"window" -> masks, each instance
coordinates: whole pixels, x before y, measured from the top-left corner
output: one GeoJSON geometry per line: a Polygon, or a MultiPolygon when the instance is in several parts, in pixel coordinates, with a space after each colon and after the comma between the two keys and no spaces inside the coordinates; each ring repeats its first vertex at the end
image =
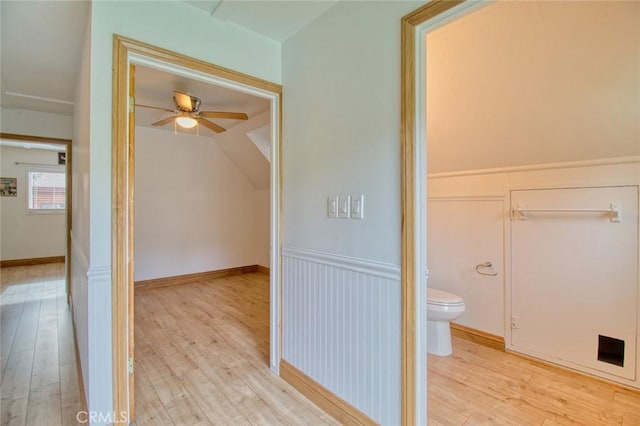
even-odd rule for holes
{"type": "Polygon", "coordinates": [[[64,172],[42,171],[30,171],[27,173],[28,181],[28,209],[31,211],[63,211],[66,207],[66,175],[64,172]]]}

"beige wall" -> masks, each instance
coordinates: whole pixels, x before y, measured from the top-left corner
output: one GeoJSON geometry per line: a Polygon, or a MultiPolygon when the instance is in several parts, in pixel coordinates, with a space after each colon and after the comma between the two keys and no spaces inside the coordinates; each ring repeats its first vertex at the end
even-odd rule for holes
{"type": "Polygon", "coordinates": [[[640,2],[497,2],[429,34],[427,38],[427,102],[428,172],[432,173],[636,155],[640,154],[640,2]]]}

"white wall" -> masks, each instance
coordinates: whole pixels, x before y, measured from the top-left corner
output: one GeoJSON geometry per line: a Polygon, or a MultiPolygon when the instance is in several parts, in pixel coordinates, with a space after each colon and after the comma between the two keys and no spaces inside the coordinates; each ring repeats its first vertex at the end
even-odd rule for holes
{"type": "Polygon", "coordinates": [[[258,264],[258,248],[268,249],[269,240],[261,240],[262,236],[269,234],[269,216],[263,217],[264,212],[255,207],[263,203],[264,193],[268,204],[269,191],[257,191],[212,138],[136,126],[135,209],[135,280],[141,280],[223,269],[258,264]]]}
{"type": "Polygon", "coordinates": [[[392,269],[400,263],[400,18],[419,6],[418,2],[340,2],[283,44],[283,242],[285,249],[311,249],[314,253],[308,267],[283,270],[283,313],[284,319],[283,358],[378,422],[397,425],[400,421],[400,291],[399,272],[391,279],[379,280],[375,271],[380,262],[392,269]],[[338,220],[326,218],[326,200],[331,194],[364,193],[365,220],[338,220]],[[342,371],[347,365],[369,365],[368,351],[380,351],[386,354],[378,367],[388,374],[379,380],[371,380],[374,370],[362,369],[340,380],[335,380],[335,371],[342,371]],[[342,306],[354,312],[355,318],[340,324],[346,329],[340,334],[319,333],[315,327],[332,328],[326,322],[337,318],[332,306],[342,306]],[[382,329],[369,328],[365,313],[368,306],[374,306],[372,313],[385,319],[382,329]],[[312,347],[323,347],[325,356],[336,360],[332,367],[310,352],[312,347]],[[361,266],[359,277],[367,284],[360,286],[350,278],[354,263],[361,266]],[[298,309],[294,300],[315,300],[314,310],[298,309]],[[340,336],[369,336],[363,339],[341,339],[340,336]],[[312,265],[328,273],[304,273],[314,270],[312,265]],[[325,292],[322,300],[312,296],[314,292],[325,292]]]}
{"type": "Polygon", "coordinates": [[[465,300],[466,310],[455,322],[467,326],[500,336],[504,336],[504,311],[503,307],[504,289],[504,239],[503,235],[504,217],[504,200],[499,198],[435,198],[429,198],[427,224],[428,246],[431,248],[428,253],[429,287],[445,290],[458,295],[465,300]],[[481,268],[484,273],[498,272],[496,276],[481,275],[475,271],[476,265],[488,262],[492,263],[493,269],[481,268]]]}
{"type": "Polygon", "coordinates": [[[427,36],[427,109],[428,169],[430,173],[626,156],[640,154],[640,28],[640,2],[496,2],[431,33],[427,36]]]}
{"type": "Polygon", "coordinates": [[[73,120],[71,116],[18,109],[1,108],[1,115],[0,126],[2,132],[23,135],[53,138],[70,139],[73,133],[73,120]]]}
{"type": "MultiPolygon", "coordinates": [[[[456,321],[464,325],[504,337],[507,347],[513,349],[510,338],[511,294],[511,249],[510,230],[511,222],[509,212],[511,190],[528,189],[599,187],[631,185],[640,185],[640,157],[628,157],[617,161],[597,160],[587,162],[555,163],[533,166],[499,169],[489,173],[482,171],[469,171],[447,176],[434,176],[428,180],[429,202],[428,211],[429,285],[461,295],[465,301],[467,312],[456,321]],[[497,277],[480,277],[474,270],[475,265],[490,259],[496,266],[497,277]]],[[[610,375],[607,379],[620,381],[630,386],[640,387],[640,381],[620,379],[610,375]]],[[[638,216],[630,215],[627,207],[624,220],[639,221],[638,216]]],[[[640,345],[640,337],[634,344],[640,345]]],[[[529,256],[537,256],[533,251],[529,256]]]]}
{"type": "MultiPolygon", "coordinates": [[[[89,203],[90,199],[89,188],[90,100],[89,96],[90,70],[90,48],[91,26],[88,18],[85,31],[81,62],[81,67],[78,73],[73,120],[72,157],[72,169],[71,173],[72,187],[72,214],[71,247],[72,254],[71,265],[71,297],[76,338],[81,366],[85,397],[89,410],[96,408],[96,395],[100,404],[100,391],[95,389],[94,383],[90,380],[92,371],[102,371],[105,376],[111,372],[111,364],[100,366],[95,364],[95,356],[90,357],[90,348],[89,337],[90,332],[89,299],[90,290],[89,285],[89,257],[90,253],[89,216],[89,203]]],[[[92,334],[99,334],[97,330],[92,330],[92,334]]],[[[102,393],[112,392],[109,388],[102,393]]],[[[101,324],[110,328],[110,324],[101,324]]]]}
{"type": "Polygon", "coordinates": [[[3,146],[0,149],[2,177],[16,177],[18,186],[16,197],[0,197],[1,217],[0,259],[4,260],[17,259],[23,259],[66,255],[66,216],[65,211],[54,213],[41,214],[27,213],[27,172],[31,166],[13,164],[17,162],[24,162],[48,164],[54,165],[51,170],[65,172],[65,166],[57,166],[58,155],[56,151],[3,146]]]}
{"type": "Polygon", "coordinates": [[[266,267],[270,267],[270,197],[271,193],[270,190],[259,190],[255,192],[254,219],[254,223],[255,229],[253,237],[253,241],[255,251],[254,256],[256,264],[266,267]]]}
{"type": "Polygon", "coordinates": [[[90,78],[88,104],[84,110],[88,112],[88,162],[82,170],[89,173],[84,200],[88,201],[88,209],[83,211],[89,219],[89,250],[82,250],[88,258],[90,289],[86,310],[88,317],[87,323],[96,327],[88,332],[90,352],[96,354],[88,368],[91,375],[91,408],[108,414],[113,404],[112,392],[111,299],[112,282],[111,273],[111,224],[112,206],[111,202],[112,96],[112,65],[113,35],[118,34],[278,83],[280,82],[280,48],[279,44],[235,25],[221,22],[211,18],[208,13],[176,0],[169,1],[129,2],[92,1],[89,74],[90,78]],[[189,22],[188,32],[175,31],[176,22],[189,22]]]}

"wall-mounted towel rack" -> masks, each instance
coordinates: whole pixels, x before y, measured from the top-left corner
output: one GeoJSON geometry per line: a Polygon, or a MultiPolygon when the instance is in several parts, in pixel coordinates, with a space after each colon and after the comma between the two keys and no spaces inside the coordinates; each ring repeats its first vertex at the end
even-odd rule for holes
{"type": "Polygon", "coordinates": [[[44,166],[58,166],[58,164],[43,163],[27,162],[14,162],[15,165],[25,165],[44,166]]]}
{"type": "Polygon", "coordinates": [[[511,209],[511,220],[527,220],[527,213],[598,213],[605,214],[610,218],[610,222],[614,222],[618,223],[621,222],[620,208],[619,204],[611,203],[609,209],[528,209],[526,205],[519,205],[511,209]]]}

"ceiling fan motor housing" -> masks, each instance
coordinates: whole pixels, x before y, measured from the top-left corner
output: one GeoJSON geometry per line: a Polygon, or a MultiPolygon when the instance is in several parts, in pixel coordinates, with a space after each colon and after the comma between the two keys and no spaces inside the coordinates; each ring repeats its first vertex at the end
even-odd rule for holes
{"type": "Polygon", "coordinates": [[[173,99],[178,110],[184,112],[198,112],[201,102],[201,100],[197,97],[185,94],[180,95],[187,96],[190,100],[190,107],[188,108],[181,102],[177,99],[174,93],[173,99]]]}

